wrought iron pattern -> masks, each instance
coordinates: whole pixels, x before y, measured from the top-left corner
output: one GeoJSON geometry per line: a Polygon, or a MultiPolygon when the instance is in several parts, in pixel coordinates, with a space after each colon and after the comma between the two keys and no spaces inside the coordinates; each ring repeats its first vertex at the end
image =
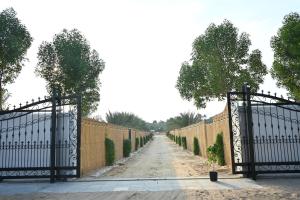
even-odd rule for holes
{"type": "Polygon", "coordinates": [[[232,150],[232,163],[233,173],[241,173],[255,178],[256,174],[263,173],[285,173],[300,172],[300,103],[274,95],[259,93],[248,93],[249,99],[246,99],[247,94],[244,92],[228,92],[228,105],[230,121],[231,146],[232,150]],[[248,103],[250,112],[247,114],[247,107],[248,103]],[[248,131],[246,127],[248,123],[250,127],[248,131]],[[250,157],[252,152],[253,158],[250,157]],[[254,148],[252,151],[250,147],[254,148]]]}
{"type": "Polygon", "coordinates": [[[74,96],[61,97],[56,96],[51,98],[40,99],[36,102],[27,103],[14,108],[10,110],[0,112],[0,179],[14,178],[41,177],[46,178],[51,176],[51,170],[55,171],[51,178],[70,177],[79,176],[79,145],[78,137],[80,136],[80,129],[77,128],[80,118],[78,110],[80,110],[80,97],[74,96]],[[55,129],[52,129],[53,119],[55,119],[55,129]],[[52,157],[54,162],[50,161],[52,157]],[[54,133],[55,137],[51,137],[54,133]]]}

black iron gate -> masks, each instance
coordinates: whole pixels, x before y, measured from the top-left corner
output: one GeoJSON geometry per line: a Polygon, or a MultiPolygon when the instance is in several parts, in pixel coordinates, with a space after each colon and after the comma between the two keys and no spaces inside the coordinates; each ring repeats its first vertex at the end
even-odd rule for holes
{"type": "Polygon", "coordinates": [[[80,177],[80,141],[81,119],[81,100],[80,96],[67,96],[53,95],[54,96],[42,100],[40,99],[36,102],[32,101],[29,105],[27,101],[25,105],[20,105],[10,110],[0,112],[0,179],[33,178],[50,178],[51,183],[58,179],[76,177],[80,177]]]}
{"type": "Polygon", "coordinates": [[[244,84],[242,92],[231,92],[227,93],[230,132],[232,167],[233,174],[244,174],[248,177],[255,179],[257,174],[270,173],[300,173],[300,103],[279,97],[268,94],[260,93],[254,93],[250,92],[250,87],[244,84]]]}

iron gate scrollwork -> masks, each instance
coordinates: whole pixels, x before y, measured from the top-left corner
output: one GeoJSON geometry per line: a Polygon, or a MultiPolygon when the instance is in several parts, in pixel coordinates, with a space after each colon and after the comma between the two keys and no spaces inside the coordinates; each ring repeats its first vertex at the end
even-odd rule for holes
{"type": "Polygon", "coordinates": [[[66,96],[54,95],[51,97],[46,97],[42,100],[40,99],[36,102],[27,103],[18,107],[15,107],[11,110],[0,111],[0,179],[31,178],[49,178],[52,183],[55,179],[76,177],[80,177],[80,146],[81,112],[81,97],[76,95],[66,96]]]}
{"type": "Polygon", "coordinates": [[[300,103],[279,97],[268,94],[260,93],[251,93],[249,86],[245,85],[242,92],[231,92],[227,93],[230,132],[232,167],[233,174],[244,174],[255,179],[257,174],[272,173],[300,173],[300,103]]]}

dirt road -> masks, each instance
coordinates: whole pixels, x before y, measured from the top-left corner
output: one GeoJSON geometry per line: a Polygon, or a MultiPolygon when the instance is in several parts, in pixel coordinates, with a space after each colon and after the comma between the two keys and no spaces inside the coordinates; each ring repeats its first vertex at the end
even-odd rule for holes
{"type": "MultiPolygon", "coordinates": [[[[156,135],[150,143],[146,146],[140,152],[129,159],[126,162],[99,176],[96,178],[153,178],[160,177],[158,178],[175,177],[185,177],[208,176],[208,171],[210,170],[210,166],[207,164],[206,160],[198,156],[194,156],[190,151],[184,150],[173,142],[168,138],[164,135],[156,135]]],[[[219,167],[218,170],[222,176],[231,174],[227,167],[219,167]]]]}

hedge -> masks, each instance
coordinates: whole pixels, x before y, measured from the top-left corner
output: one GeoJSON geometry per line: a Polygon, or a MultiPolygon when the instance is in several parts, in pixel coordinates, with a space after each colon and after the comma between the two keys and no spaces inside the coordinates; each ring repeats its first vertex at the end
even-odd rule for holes
{"type": "Polygon", "coordinates": [[[224,134],[221,133],[217,134],[215,145],[216,147],[216,154],[218,165],[222,165],[221,166],[225,165],[224,150],[223,135],[224,134]]]}
{"type": "Polygon", "coordinates": [[[187,142],[186,137],[182,137],[182,145],[184,149],[187,149],[187,142]]]}
{"type": "Polygon", "coordinates": [[[138,150],[139,146],[139,138],[135,138],[135,150],[138,150]]]}
{"type": "Polygon", "coordinates": [[[140,135],[140,147],[143,147],[143,139],[140,135]]]}
{"type": "Polygon", "coordinates": [[[111,139],[107,138],[105,138],[105,164],[108,166],[113,165],[113,164],[115,160],[115,147],[114,143],[111,139]]]}
{"type": "Polygon", "coordinates": [[[181,146],[182,142],[181,136],[179,136],[178,139],[178,145],[181,146]]]}
{"type": "Polygon", "coordinates": [[[125,140],[123,140],[123,156],[125,157],[129,157],[130,156],[131,148],[131,140],[127,139],[125,140]]]}
{"type": "Polygon", "coordinates": [[[194,137],[193,144],[194,149],[193,147],[194,156],[195,155],[200,155],[200,150],[198,138],[194,137]]]}

